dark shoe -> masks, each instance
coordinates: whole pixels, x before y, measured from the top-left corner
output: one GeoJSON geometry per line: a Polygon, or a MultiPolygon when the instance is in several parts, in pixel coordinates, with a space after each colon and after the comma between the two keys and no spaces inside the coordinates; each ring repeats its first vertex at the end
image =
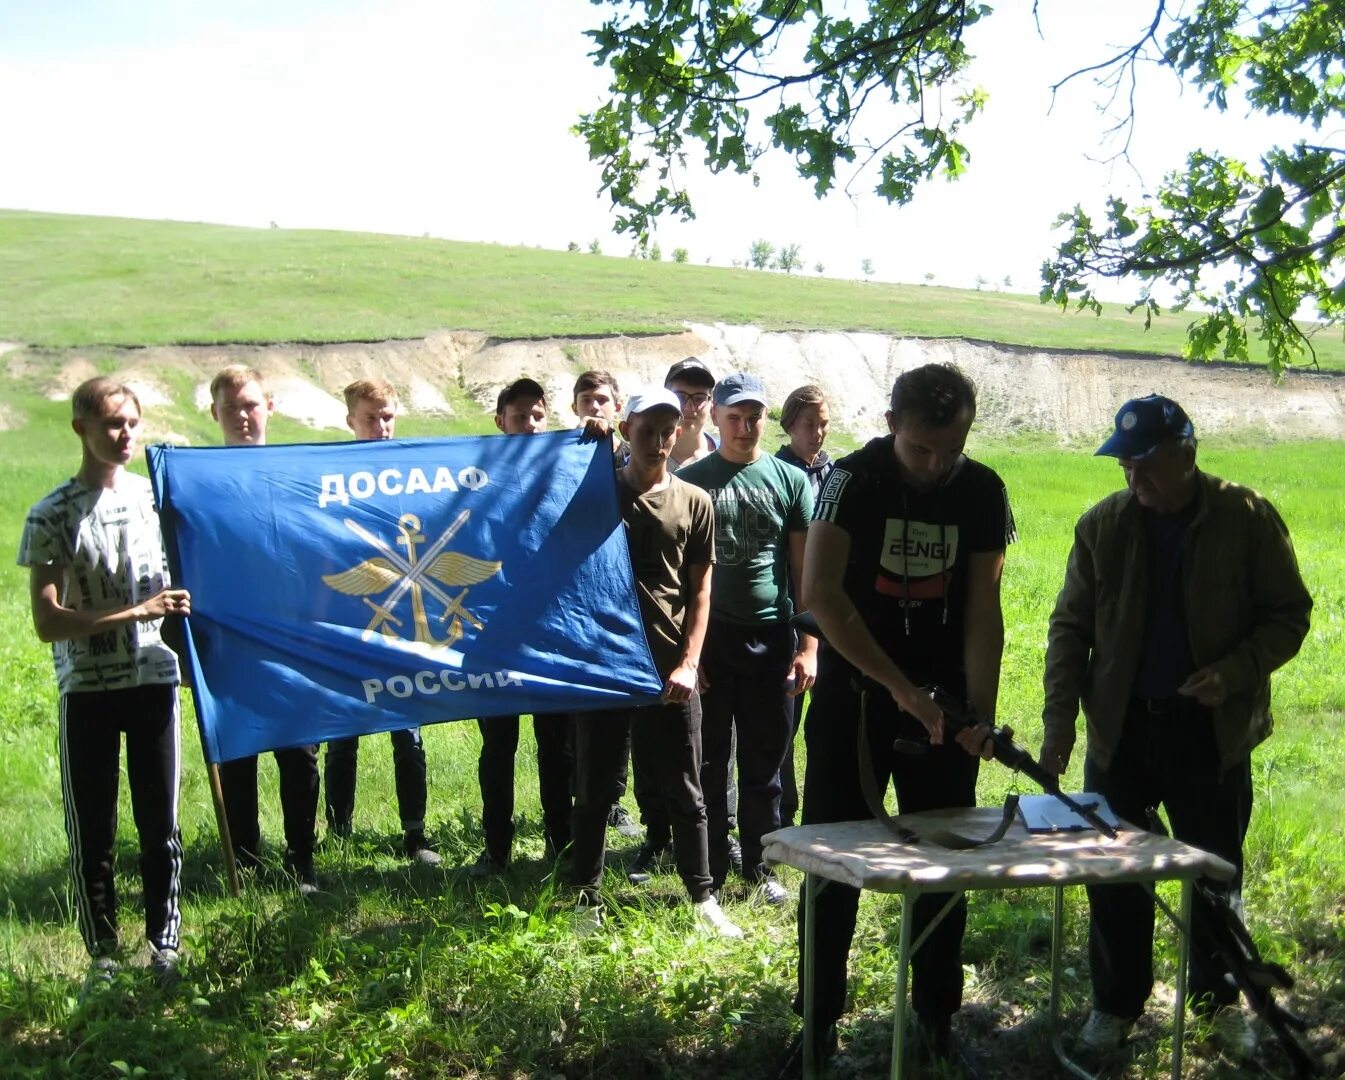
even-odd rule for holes
{"type": "Polygon", "coordinates": [[[422,830],[411,830],[404,833],[404,848],[406,855],[411,861],[425,866],[436,867],[442,865],[442,858],[422,830]]]}
{"type": "Polygon", "coordinates": [[[917,1017],[912,1050],[913,1059],[921,1065],[926,1073],[932,1073],[947,1080],[978,1080],[978,1074],[960,1041],[952,1034],[950,1017],[931,1018],[917,1017]]]}
{"type": "Polygon", "coordinates": [[[285,870],[296,882],[300,896],[305,897],[310,897],[320,892],[320,885],[311,854],[287,854],[285,858],[285,870]]]}
{"type": "Polygon", "coordinates": [[[743,858],[741,844],[738,838],[730,834],[727,839],[729,868],[740,877],[743,875],[743,858]]]}
{"type": "Polygon", "coordinates": [[[467,869],[468,876],[474,879],[482,879],[503,874],[508,870],[508,864],[494,858],[487,852],[483,851],[467,869]]]}
{"type": "Polygon", "coordinates": [[[639,838],[643,832],[622,804],[617,803],[612,806],[608,818],[608,827],[614,829],[621,835],[628,838],[639,838]]]}
{"type": "Polygon", "coordinates": [[[257,853],[243,848],[235,848],[234,853],[234,858],[237,869],[240,873],[259,873],[262,868],[262,861],[257,853]]]}
{"type": "Polygon", "coordinates": [[[634,884],[645,884],[649,882],[657,868],[664,862],[667,853],[666,848],[656,848],[647,841],[640,848],[627,867],[627,878],[634,884]]]}
{"type": "Polygon", "coordinates": [[[109,949],[93,956],[83,984],[76,1001],[82,1005],[93,997],[106,991],[111,987],[119,971],[119,964],[109,949]]]}
{"type": "Polygon", "coordinates": [[[773,876],[763,876],[758,882],[753,894],[754,899],[759,900],[771,906],[781,906],[789,901],[790,895],[784,885],[773,876]]]}
{"type": "MultiPolygon", "coordinates": [[[[800,1080],[804,1074],[805,1055],[804,1050],[804,1034],[801,1029],[792,1039],[777,1075],[777,1080],[800,1080]]],[[[814,1037],[814,1054],[813,1071],[815,1075],[820,1075],[825,1068],[826,1064],[837,1053],[838,1041],[837,1030],[835,1024],[829,1024],[814,1037]]]]}
{"type": "Polygon", "coordinates": [[[338,840],[345,840],[350,838],[353,833],[353,822],[349,820],[343,821],[331,821],[328,825],[328,832],[330,836],[338,840]]]}

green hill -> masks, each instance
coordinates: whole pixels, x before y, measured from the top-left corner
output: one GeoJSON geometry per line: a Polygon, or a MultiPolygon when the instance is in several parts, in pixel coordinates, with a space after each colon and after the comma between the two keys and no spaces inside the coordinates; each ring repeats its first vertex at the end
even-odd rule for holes
{"type": "MultiPolygon", "coordinates": [[[[292,341],[369,341],[416,337],[441,329],[469,329],[509,338],[664,332],[690,322],[752,323],[770,329],[860,330],[919,337],[958,337],[1070,350],[1180,355],[1187,321],[1181,313],[1165,315],[1146,333],[1141,318],[1112,305],[1100,317],[1043,306],[1033,296],[839,280],[432,239],[330,231],[264,230],[201,224],[0,211],[0,339],[50,347],[292,341]]],[[[1324,366],[1345,368],[1345,347],[1335,340],[1319,348],[1324,366]]]]}

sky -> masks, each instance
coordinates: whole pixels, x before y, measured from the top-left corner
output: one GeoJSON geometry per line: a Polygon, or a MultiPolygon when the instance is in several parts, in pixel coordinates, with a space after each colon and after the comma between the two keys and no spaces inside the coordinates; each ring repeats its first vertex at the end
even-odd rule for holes
{"type": "MultiPolygon", "coordinates": [[[[605,254],[626,255],[633,243],[612,233],[613,216],[581,139],[570,131],[578,116],[605,100],[606,72],[593,66],[583,30],[598,25],[603,8],[581,0],[233,0],[227,5],[199,0],[0,0],[0,207],[268,227],[349,229],[556,248],[598,240],[605,254]]],[[[745,258],[753,240],[800,245],[806,272],[858,278],[867,258],[877,279],[970,287],[978,280],[1035,293],[1041,262],[1052,253],[1052,221],[1077,202],[1098,210],[1109,191],[1135,197],[1181,163],[1193,144],[1252,157],[1285,130],[1241,113],[1217,114],[1167,72],[1151,67],[1142,85],[1128,163],[1115,163],[1097,90],[1081,79],[1052,99],[1050,84],[1130,41],[1152,16],[1154,0],[1040,0],[1040,37],[1027,0],[1007,0],[967,38],[977,61],[967,79],[990,93],[988,109],[964,134],[971,151],[970,172],[956,183],[926,183],[910,206],[895,209],[870,193],[876,177],[858,177],[850,199],[838,192],[820,202],[786,159],[762,160],[759,183],[694,167],[686,179],[699,216],[692,224],[662,223],[656,238],[665,256],[684,246],[693,262],[724,266],[745,258]]]]}

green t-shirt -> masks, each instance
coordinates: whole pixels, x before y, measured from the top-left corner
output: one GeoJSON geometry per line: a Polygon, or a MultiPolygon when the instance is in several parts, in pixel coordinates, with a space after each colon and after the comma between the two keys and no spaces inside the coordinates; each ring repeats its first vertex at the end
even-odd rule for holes
{"type": "Polygon", "coordinates": [[[813,511],[813,497],[804,472],[766,454],[749,465],[734,463],[717,453],[678,470],[678,477],[706,490],[714,506],[716,564],[712,581],[711,612],[713,617],[748,626],[787,620],[793,612],[788,586],[790,571],[790,533],[805,533],[813,511]]]}

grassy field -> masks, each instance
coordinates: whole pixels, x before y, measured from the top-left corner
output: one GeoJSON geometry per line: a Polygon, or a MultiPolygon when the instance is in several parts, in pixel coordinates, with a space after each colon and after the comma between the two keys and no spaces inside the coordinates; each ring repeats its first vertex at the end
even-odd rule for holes
{"type": "MultiPolygon", "coordinates": [[[[0,211],[0,339],[53,347],[283,341],[369,341],[421,336],[439,329],[469,329],[505,337],[652,333],[680,329],[683,321],[757,324],[766,328],[868,330],[906,336],[961,337],[1048,348],[1181,356],[1188,319],[1183,313],[1164,313],[1147,332],[1140,317],[1112,304],[1099,316],[1042,306],[1033,295],[882,284],[386,235],[234,227],[0,211]]],[[[1314,336],[1322,367],[1345,369],[1345,346],[1338,331],[1314,336]]]]}
{"type": "MultiPolygon", "coordinates": [[[[85,963],[70,913],[55,750],[55,698],[49,655],[30,630],[24,572],[0,566],[0,744],[0,1077],[598,1077],[768,1077],[795,1024],[789,1006],[797,960],[793,911],[754,906],[743,887],[730,888],[725,905],[750,935],[739,944],[697,938],[675,876],[661,876],[643,892],[628,885],[618,867],[631,848],[618,846],[607,884],[616,915],[606,933],[581,941],[568,930],[569,897],[543,861],[531,739],[519,753],[520,833],[513,872],[480,886],[459,872],[410,868],[396,855],[390,750],[382,736],[365,741],[354,839],[318,851],[325,892],[306,904],[275,874],[261,878],[237,901],[225,894],[200,750],[189,718],[182,806],[187,858],[184,921],[189,960],[179,989],[160,991],[132,958],[112,989],[84,1006],[75,1003],[85,963]]],[[[1345,845],[1334,827],[1345,776],[1345,680],[1340,665],[1345,627],[1345,554],[1339,542],[1340,475],[1345,475],[1345,448],[1338,444],[1288,444],[1270,447],[1204,447],[1208,469],[1257,486],[1276,502],[1290,526],[1316,605],[1312,637],[1276,681],[1277,733],[1254,757],[1258,805],[1249,842],[1248,914],[1262,947],[1301,978],[1293,1003],[1312,1018],[1317,1049],[1333,1054],[1345,1022],[1345,845]]],[[[1032,441],[973,445],[1010,485],[1022,540],[1010,552],[1005,586],[1008,633],[1002,714],[1035,749],[1046,620],[1061,577],[1073,519],[1120,478],[1113,464],[1032,441]]],[[[1049,1076],[1051,1051],[1043,1022],[1049,925],[1046,893],[974,894],[966,951],[968,1002],[959,1023],[991,1076],[1049,1076]]],[[[850,1077],[885,1075],[897,903],[870,894],[863,902],[852,970],[854,1005],[841,1036],[850,1077]]],[[[0,434],[0,546],[14,552],[24,510],[71,471],[78,447],[66,424],[68,405],[23,397],[28,427],[0,434]]],[[[469,721],[425,729],[431,772],[430,824],[449,865],[467,864],[478,851],[480,801],[473,768],[480,737],[469,721]]],[[[1165,1075],[1167,1018],[1156,1008],[1141,1030],[1137,1056],[1118,1076],[1165,1075]]],[[[1072,896],[1066,993],[1075,1019],[1086,1006],[1082,896],[1072,896]]],[[[138,891],[129,805],[122,802],[123,941],[138,938],[138,891]]],[[[273,765],[263,760],[264,834],[279,842],[273,765]]],[[[1233,1077],[1241,1073],[1206,1052],[1195,1051],[1187,1075],[1233,1077]]],[[[1015,781],[990,765],[982,771],[981,803],[997,802],[1015,781]]],[[[1160,985],[1171,987],[1173,947],[1163,934],[1160,985]]],[[[208,421],[198,415],[188,435],[208,438],[208,421]]],[[[1275,1057],[1266,1057],[1270,1075],[1288,1075],[1275,1057]]],[[[280,427],[275,441],[302,434],[280,427]]]]}

